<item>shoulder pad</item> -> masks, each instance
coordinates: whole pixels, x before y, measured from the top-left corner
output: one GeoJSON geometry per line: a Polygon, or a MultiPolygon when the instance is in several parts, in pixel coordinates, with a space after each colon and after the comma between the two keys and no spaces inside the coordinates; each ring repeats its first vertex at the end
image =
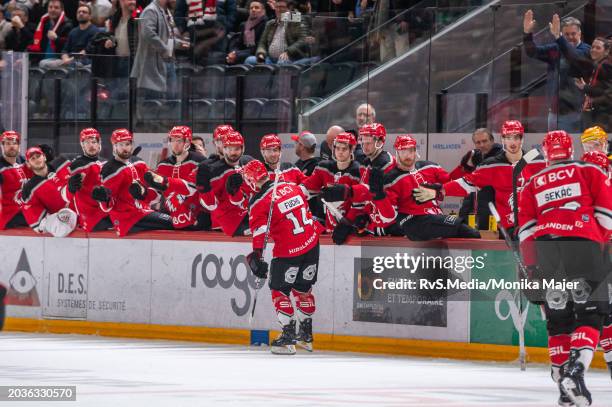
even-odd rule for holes
{"type": "Polygon", "coordinates": [[[102,168],[100,174],[102,179],[103,179],[118,171],[121,167],[125,166],[125,164],[115,159],[111,159],[110,161],[106,162],[102,168]]]}
{"type": "Polygon", "coordinates": [[[295,167],[296,168],[294,164],[287,162],[281,162],[279,168],[282,171],[284,171],[295,167]]]}
{"type": "Polygon", "coordinates": [[[132,163],[143,162],[144,160],[138,156],[132,156],[129,158],[129,162],[132,163]]]}
{"type": "Polygon", "coordinates": [[[31,196],[32,191],[39,185],[47,179],[48,178],[37,175],[35,175],[27,181],[24,185],[22,189],[22,200],[25,202],[29,200],[31,196]]]}
{"type": "Polygon", "coordinates": [[[415,164],[415,168],[418,169],[420,169],[427,166],[435,166],[439,167],[440,166],[436,163],[431,161],[425,160],[420,160],[422,161],[417,161],[415,164]]]}
{"type": "Polygon", "coordinates": [[[205,161],[207,159],[202,154],[196,151],[190,151],[188,155],[187,161],[188,160],[190,160],[195,162],[198,163],[205,161]]]}
{"type": "Polygon", "coordinates": [[[95,158],[89,157],[85,155],[82,155],[77,157],[71,162],[70,167],[70,171],[74,171],[91,163],[99,160],[99,158],[95,158]]]}

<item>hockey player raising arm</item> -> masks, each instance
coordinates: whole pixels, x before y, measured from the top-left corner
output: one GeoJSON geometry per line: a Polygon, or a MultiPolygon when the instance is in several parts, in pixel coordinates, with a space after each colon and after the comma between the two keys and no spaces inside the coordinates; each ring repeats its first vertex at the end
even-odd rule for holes
{"type": "Polygon", "coordinates": [[[100,207],[108,213],[119,236],[125,236],[129,233],[148,230],[173,230],[172,222],[169,215],[153,211],[148,204],[160,198],[156,190],[146,187],[143,175],[150,170],[143,160],[133,155],[133,135],[128,129],[116,129],[111,136],[111,142],[113,146],[113,158],[104,165],[101,171],[102,185],[94,188],[92,192],[92,198],[100,202],[100,207]]]}
{"type": "Polygon", "coordinates": [[[373,195],[373,201],[376,208],[379,222],[386,226],[397,223],[405,236],[412,240],[428,240],[436,238],[456,237],[467,238],[480,238],[479,232],[462,223],[456,216],[444,216],[438,204],[438,196],[419,204],[412,196],[412,191],[428,178],[432,178],[426,171],[435,171],[438,166],[434,163],[426,161],[417,161],[417,141],[409,135],[398,135],[394,144],[396,152],[397,165],[383,178],[382,169],[373,169],[369,179],[370,191],[373,195]]]}
{"type": "Polygon", "coordinates": [[[270,276],[269,285],[273,302],[282,331],[281,336],[271,343],[271,353],[286,354],[295,354],[295,343],[312,352],[312,317],[315,311],[315,299],[311,289],[317,279],[319,256],[319,230],[322,226],[312,218],[305,196],[300,187],[289,183],[279,182],[274,192],[273,184],[264,165],[256,159],[246,164],[241,171],[245,181],[255,192],[249,204],[249,224],[253,234],[253,251],[247,257],[248,263],[253,273],[259,278],[267,279],[268,265],[262,258],[262,251],[267,234],[274,241],[273,256],[270,266],[270,276]],[[294,296],[296,307],[295,311],[289,296],[294,296]],[[296,337],[296,316],[299,323],[299,332],[296,337]]]}
{"type": "MultiPolygon", "coordinates": [[[[504,151],[493,157],[486,159],[475,171],[460,178],[441,185],[420,186],[414,193],[415,199],[420,202],[425,202],[432,199],[439,193],[445,196],[456,196],[465,197],[470,193],[487,186],[493,187],[495,194],[495,204],[500,215],[502,225],[508,230],[513,231],[515,222],[513,213],[515,197],[513,195],[513,171],[514,167],[524,155],[522,150],[524,131],[522,124],[517,120],[504,121],[501,131],[502,143],[504,151]]],[[[526,165],[516,185],[520,188],[530,176],[544,167],[544,161],[536,159],[526,165]]]]}
{"type": "Polygon", "coordinates": [[[73,231],[77,223],[77,216],[65,199],[62,190],[67,186],[70,161],[60,157],[52,163],[47,163],[47,158],[40,147],[30,147],[26,153],[27,165],[35,175],[27,181],[22,190],[21,197],[23,204],[23,213],[26,220],[32,229],[39,233],[47,232],[57,237],[64,237],[73,231]]]}
{"type": "Polygon", "coordinates": [[[532,270],[532,278],[539,282],[565,279],[573,284],[568,289],[548,287],[535,299],[544,304],[549,340],[553,379],[558,383],[562,392],[560,401],[561,405],[587,406],[591,404],[591,396],[585,385],[584,375],[588,369],[598,342],[603,321],[609,312],[607,278],[610,272],[604,248],[607,236],[612,227],[612,197],[609,179],[602,169],[588,163],[572,161],[573,149],[571,137],[564,131],[551,131],[544,137],[542,147],[548,166],[533,176],[521,192],[519,203],[519,237],[525,263],[532,270]]]}

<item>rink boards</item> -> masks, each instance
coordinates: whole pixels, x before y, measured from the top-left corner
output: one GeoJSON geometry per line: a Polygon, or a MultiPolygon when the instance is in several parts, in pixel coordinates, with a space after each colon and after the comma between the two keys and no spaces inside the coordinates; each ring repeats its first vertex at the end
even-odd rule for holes
{"type": "MultiPolygon", "coordinates": [[[[0,234],[0,281],[9,287],[7,328],[15,330],[84,333],[120,336],[192,340],[227,343],[244,343],[267,336],[269,331],[278,329],[268,288],[259,291],[255,318],[250,325],[248,317],[255,292],[255,280],[247,270],[245,255],[250,252],[250,240],[246,238],[229,239],[215,232],[155,232],[119,239],[109,232],[91,234],[75,233],[73,237],[62,239],[37,236],[26,230],[0,234]]],[[[376,297],[360,288],[360,275],[354,261],[363,255],[361,244],[373,241],[355,239],[350,245],[336,246],[326,236],[322,240],[318,280],[314,288],[317,309],[314,321],[315,339],[319,348],[338,350],[501,360],[516,359],[517,330],[520,320],[512,293],[500,291],[492,301],[449,300],[423,301],[397,296],[376,297]]],[[[512,277],[515,273],[511,255],[500,241],[476,241],[457,239],[427,243],[418,243],[398,238],[378,240],[391,252],[426,253],[442,250],[455,256],[484,255],[489,259],[488,273],[512,277]]],[[[532,306],[525,326],[527,346],[541,347],[546,345],[544,325],[540,311],[532,306]]],[[[530,351],[533,360],[546,359],[544,348],[530,351]]]]}

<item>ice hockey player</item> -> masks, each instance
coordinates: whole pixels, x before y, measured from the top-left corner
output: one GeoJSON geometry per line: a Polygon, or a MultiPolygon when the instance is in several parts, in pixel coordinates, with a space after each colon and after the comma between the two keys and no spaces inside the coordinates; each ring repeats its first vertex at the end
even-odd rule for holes
{"type": "Polygon", "coordinates": [[[211,163],[218,160],[222,159],[223,155],[223,137],[230,132],[235,131],[231,125],[227,124],[223,124],[216,127],[213,132],[213,144],[216,150],[210,154],[207,159],[211,163]]]}
{"type": "Polygon", "coordinates": [[[189,183],[194,181],[197,168],[199,164],[206,160],[204,156],[190,148],[192,140],[192,130],[187,126],[174,126],[168,134],[168,140],[171,156],[159,163],[155,173],[164,179],[158,179],[152,171],[145,173],[144,178],[148,185],[162,194],[162,205],[163,211],[169,214],[176,229],[204,230],[210,230],[210,214],[199,204],[199,197],[194,188],[189,188],[189,183]]]}
{"type": "MultiPolygon", "coordinates": [[[[514,219],[513,172],[514,166],[523,157],[522,144],[523,146],[524,128],[518,120],[511,120],[503,123],[501,131],[503,150],[500,154],[485,160],[475,171],[460,178],[446,183],[441,186],[422,185],[415,192],[415,199],[420,202],[425,202],[434,198],[439,192],[444,196],[457,196],[464,197],[480,188],[491,186],[495,192],[495,204],[501,218],[502,225],[514,236],[514,219]]],[[[535,159],[525,166],[517,182],[519,190],[532,175],[545,167],[544,159],[535,159]]]]}
{"type": "Polygon", "coordinates": [[[80,143],[83,153],[72,161],[69,167],[71,175],[69,179],[64,198],[68,202],[75,208],[78,215],[79,226],[88,232],[106,230],[112,229],[112,223],[107,213],[101,209],[98,202],[92,198],[91,194],[94,188],[101,185],[101,179],[100,174],[102,167],[106,161],[99,157],[101,149],[101,136],[97,129],[91,128],[85,128],[80,133],[80,143]]]}
{"type": "Polygon", "coordinates": [[[337,244],[343,244],[355,229],[350,223],[356,219],[347,220],[345,216],[353,205],[353,200],[350,194],[352,186],[361,182],[360,166],[358,162],[354,160],[353,153],[356,143],[356,139],[352,133],[345,132],[337,135],[334,140],[333,147],[333,154],[334,160],[326,160],[319,163],[311,176],[304,180],[302,185],[304,192],[311,196],[320,195],[331,200],[325,205],[332,205],[335,210],[326,209],[326,229],[332,232],[332,239],[337,244]],[[334,212],[343,217],[339,219],[335,216],[334,212]],[[337,188],[338,184],[343,187],[337,188]]]}
{"type": "Polygon", "coordinates": [[[285,162],[281,162],[282,151],[281,150],[282,145],[281,140],[276,134],[268,134],[263,136],[260,142],[260,152],[264,161],[265,165],[268,170],[270,178],[274,181],[276,172],[278,169],[281,177],[280,181],[293,183],[299,185],[306,177],[302,171],[292,163],[285,162]]]}
{"type": "Polygon", "coordinates": [[[244,154],[244,139],[238,131],[231,131],[223,137],[223,158],[216,161],[205,161],[198,166],[196,177],[196,184],[200,197],[200,201],[204,208],[210,212],[213,227],[219,226],[227,236],[242,236],[250,234],[247,212],[248,202],[247,198],[252,193],[242,181],[242,177],[236,170],[253,159],[249,156],[244,154]]]}
{"type": "Polygon", "coordinates": [[[439,172],[448,179],[448,174],[436,164],[428,161],[417,161],[417,142],[411,135],[398,135],[394,143],[397,165],[383,178],[382,169],[374,169],[369,180],[370,191],[373,195],[373,201],[377,211],[378,222],[387,227],[393,224],[397,224],[405,236],[412,240],[418,241],[452,237],[469,238],[480,238],[479,232],[462,223],[458,217],[451,215],[444,215],[441,210],[436,196],[429,200],[419,203],[413,198],[412,191],[422,183],[431,182],[437,178],[439,172]]]}
{"type": "Polygon", "coordinates": [[[171,218],[166,214],[153,211],[149,205],[160,197],[154,189],[146,187],[143,175],[150,170],[143,160],[133,155],[133,135],[129,130],[121,128],[114,130],[111,136],[111,142],[113,146],[113,157],[102,167],[101,174],[102,185],[95,187],[92,191],[93,200],[99,201],[102,209],[109,213],[114,228],[119,236],[125,236],[129,233],[148,230],[169,230],[173,229],[171,218]]]}
{"type": "Polygon", "coordinates": [[[384,145],[386,140],[386,129],[381,123],[372,123],[362,126],[359,130],[359,141],[366,157],[362,162],[362,179],[367,184],[369,177],[369,171],[373,168],[377,168],[382,169],[385,174],[393,169],[396,162],[395,157],[384,149],[384,145]]]}
{"type": "Polygon", "coordinates": [[[589,128],[585,130],[581,136],[581,141],[583,149],[585,153],[593,151],[599,151],[608,154],[608,136],[604,129],[599,126],[595,126],[589,128]]]}
{"type": "Polygon", "coordinates": [[[65,237],[73,231],[77,224],[77,215],[70,207],[70,203],[65,200],[63,190],[67,185],[69,174],[69,161],[60,156],[51,163],[47,163],[47,158],[41,148],[37,146],[28,149],[26,153],[26,164],[34,174],[24,185],[21,192],[22,209],[25,219],[33,230],[39,233],[47,232],[57,237],[65,237]]]}
{"type": "Polygon", "coordinates": [[[312,292],[312,287],[317,279],[319,256],[319,229],[323,227],[313,219],[307,204],[306,197],[299,186],[279,181],[275,188],[263,163],[257,160],[252,160],[242,168],[241,172],[245,182],[256,192],[249,204],[249,223],[253,233],[253,250],[246,258],[252,271],[258,278],[267,279],[268,264],[261,258],[267,234],[274,242],[270,272],[269,286],[271,291],[272,299],[282,331],[281,335],[271,343],[271,352],[277,354],[296,354],[295,343],[312,352],[312,318],[315,311],[315,298],[312,292]],[[299,331],[296,338],[296,313],[299,324],[299,331]],[[295,299],[296,309],[292,306],[290,294],[295,299]]]}
{"type": "Polygon", "coordinates": [[[15,131],[5,131],[0,136],[0,140],[2,148],[2,157],[0,157],[0,230],[24,226],[28,226],[22,212],[20,203],[15,199],[20,192],[24,184],[33,174],[31,170],[25,165],[23,157],[19,153],[21,138],[20,134],[15,131]]]}
{"type": "Polygon", "coordinates": [[[607,237],[612,229],[612,196],[609,179],[602,169],[592,164],[572,160],[573,153],[572,138],[564,131],[553,131],[547,133],[542,143],[543,152],[548,166],[533,176],[520,193],[519,206],[519,236],[525,264],[530,268],[534,280],[545,281],[566,279],[574,285],[567,290],[560,288],[547,288],[536,300],[544,303],[549,339],[548,343],[551,360],[553,380],[558,383],[562,392],[559,405],[590,406],[592,401],[590,393],[585,386],[584,376],[590,365],[599,339],[603,321],[609,312],[609,299],[607,281],[609,270],[608,254],[604,249],[607,237]]]}

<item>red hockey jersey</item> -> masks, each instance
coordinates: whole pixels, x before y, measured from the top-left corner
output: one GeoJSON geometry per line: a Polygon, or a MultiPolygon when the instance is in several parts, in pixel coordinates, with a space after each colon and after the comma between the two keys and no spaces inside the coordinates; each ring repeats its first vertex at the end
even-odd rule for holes
{"type": "MultiPolygon", "coordinates": [[[[211,185],[211,191],[200,194],[200,202],[206,210],[210,211],[213,228],[220,227],[225,234],[229,236],[233,236],[243,220],[247,216],[248,208],[248,198],[253,193],[245,183],[235,195],[231,196],[227,193],[226,186],[227,177],[236,172],[236,168],[229,165],[224,159],[213,161],[206,160],[200,165],[209,165],[212,174],[211,185]]],[[[253,158],[245,155],[240,158],[239,165],[243,166],[253,158]]]]}
{"type": "Polygon", "coordinates": [[[140,182],[143,186],[146,185],[143,178],[144,175],[149,169],[145,162],[141,159],[137,157],[131,157],[126,164],[114,158],[108,161],[102,168],[101,173],[102,185],[111,190],[112,194],[111,200],[108,204],[102,203],[100,205],[103,210],[109,213],[112,222],[119,236],[126,236],[131,228],[142,218],[153,211],[150,209],[149,204],[159,197],[156,191],[147,187],[147,194],[144,200],[136,200],[129,192],[129,187],[135,181],[140,182]]]}
{"type": "Polygon", "coordinates": [[[102,183],[100,174],[105,161],[100,161],[100,158],[81,155],[73,160],[70,166],[70,175],[77,174],[82,174],[82,187],[74,194],[70,193],[65,187],[65,199],[70,202],[75,207],[78,218],[79,226],[90,233],[98,223],[104,218],[109,215],[101,209],[99,203],[92,198],[92,191],[94,187],[98,186],[102,183]]]}
{"type": "MultiPolygon", "coordinates": [[[[292,183],[298,185],[302,183],[307,177],[300,169],[293,164],[284,162],[282,162],[279,167],[280,175],[280,182],[285,182],[292,183]]],[[[265,164],[266,170],[267,168],[270,180],[274,181],[276,177],[276,171],[272,169],[269,165],[265,164]]]]}
{"type": "MultiPolygon", "coordinates": [[[[319,234],[318,223],[313,219],[307,203],[306,197],[300,187],[289,183],[279,182],[276,189],[276,198],[272,210],[269,237],[274,241],[273,258],[294,257],[304,254],[314,247],[318,242],[319,234]]],[[[273,182],[269,181],[265,184],[260,192],[254,195],[249,204],[249,226],[253,234],[253,249],[263,249],[264,238],[267,228],[267,220],[272,202],[273,182]]]]}
{"type": "Polygon", "coordinates": [[[176,157],[172,156],[160,162],[156,170],[156,173],[169,179],[169,186],[163,193],[163,210],[169,214],[176,229],[186,228],[195,224],[199,215],[204,209],[200,203],[194,184],[197,167],[201,162],[205,161],[205,157],[197,152],[190,151],[186,159],[180,163],[177,163],[176,157]]]}
{"type": "Polygon", "coordinates": [[[376,210],[371,216],[374,224],[380,227],[385,227],[393,224],[396,220],[398,214],[409,215],[437,215],[442,213],[437,200],[430,201],[420,204],[415,201],[412,195],[413,189],[424,183],[441,183],[448,179],[448,173],[438,165],[434,163],[426,161],[420,161],[416,163],[414,171],[404,171],[397,166],[385,176],[384,189],[386,196],[384,199],[372,202],[375,206],[376,210]]]}
{"type": "Polygon", "coordinates": [[[583,238],[602,243],[606,242],[608,233],[612,230],[612,193],[607,175],[598,167],[588,163],[573,161],[566,161],[551,165],[533,176],[521,192],[519,203],[519,239],[523,242],[545,235],[551,235],[583,238]]]}
{"type": "MultiPolygon", "coordinates": [[[[513,187],[512,183],[514,166],[507,158],[504,151],[495,156],[487,159],[475,169],[475,171],[460,178],[444,184],[444,191],[447,196],[456,196],[463,197],[469,194],[487,186],[491,186],[495,191],[495,204],[501,218],[501,222],[504,227],[509,228],[514,226],[514,217],[513,210],[514,206],[513,187]]],[[[542,159],[536,159],[527,165],[523,170],[518,180],[519,190],[531,176],[545,167],[545,161],[542,159]]]]}
{"type": "MultiPolygon", "coordinates": [[[[350,187],[361,183],[361,179],[360,164],[356,161],[352,161],[348,168],[341,170],[339,169],[336,162],[332,160],[327,160],[319,163],[315,168],[311,176],[305,179],[302,184],[303,191],[307,194],[308,197],[319,195],[323,187],[336,184],[344,184],[350,187]]],[[[354,205],[354,200],[350,198],[340,203],[328,203],[335,206],[341,214],[346,216],[350,210],[354,205]]],[[[338,221],[335,218],[326,207],[326,227],[328,231],[333,230],[338,221]]],[[[360,207],[357,207],[357,211],[351,211],[353,218],[363,209],[365,202],[362,202],[360,207]]]]}
{"type": "Polygon", "coordinates": [[[21,203],[18,196],[23,186],[33,175],[31,171],[25,164],[21,163],[11,164],[4,159],[4,157],[0,156],[0,174],[3,180],[0,186],[0,230],[5,229],[7,223],[17,215],[21,210],[21,203]]]}
{"type": "Polygon", "coordinates": [[[72,206],[66,201],[62,190],[66,187],[69,174],[69,161],[64,159],[56,159],[53,163],[49,165],[49,172],[46,177],[35,175],[27,181],[22,190],[23,205],[22,210],[27,223],[34,229],[37,229],[44,217],[48,214],[53,214],[66,207],[72,206]]]}

